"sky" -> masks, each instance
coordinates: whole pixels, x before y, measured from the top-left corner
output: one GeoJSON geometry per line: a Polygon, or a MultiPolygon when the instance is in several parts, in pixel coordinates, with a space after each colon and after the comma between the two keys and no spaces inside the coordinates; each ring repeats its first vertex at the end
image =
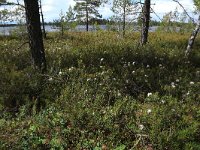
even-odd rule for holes
{"type": "MultiPolygon", "coordinates": [[[[55,4],[55,0],[42,0],[43,6],[44,15],[46,16],[45,19],[46,21],[51,20],[54,18],[58,18],[59,16],[60,11],[66,12],[67,11],[69,6],[74,6],[75,4],[76,3],[72,0],[56,0],[56,2],[55,4]]],[[[183,12],[182,8],[176,3],[171,0],[152,0],[152,7],[158,16],[159,16],[161,19],[164,14],[174,10],[178,7],[178,11],[183,12]]],[[[113,14],[111,10],[110,9],[111,6],[107,4],[100,8],[99,9],[100,14],[102,14],[103,18],[109,18],[113,14]]],[[[180,3],[185,7],[188,12],[192,12],[194,9],[193,0],[179,0],[180,3]]],[[[156,20],[160,20],[159,19],[155,14],[151,14],[152,18],[156,20]]]]}
{"type": "MultiPolygon", "coordinates": [[[[59,15],[61,11],[65,12],[67,11],[69,6],[71,5],[73,7],[75,4],[74,0],[42,0],[43,10],[45,21],[46,22],[52,21],[59,18],[59,15]]],[[[153,9],[160,18],[162,18],[163,15],[171,11],[174,11],[177,6],[179,12],[183,12],[183,10],[177,3],[172,1],[173,0],[152,0],[152,7],[153,9]]],[[[111,6],[107,4],[103,6],[105,7],[100,7],[99,10],[100,14],[102,14],[103,18],[107,19],[108,18],[113,14],[111,10],[110,9],[111,6]]],[[[179,1],[186,9],[189,13],[193,11],[194,11],[194,9],[193,0],[179,0],[179,1]]],[[[154,20],[159,20],[159,19],[156,15],[152,13],[151,16],[154,20]]],[[[14,2],[17,0],[7,0],[10,1],[14,2]]]]}

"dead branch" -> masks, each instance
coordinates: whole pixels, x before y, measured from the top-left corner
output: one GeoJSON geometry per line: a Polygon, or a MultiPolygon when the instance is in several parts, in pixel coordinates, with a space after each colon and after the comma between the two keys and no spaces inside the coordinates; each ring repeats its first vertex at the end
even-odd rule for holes
{"type": "Polygon", "coordinates": [[[14,50],[16,51],[22,48],[24,45],[30,43],[27,41],[23,43],[17,48],[14,50]]]}
{"type": "Polygon", "coordinates": [[[18,3],[10,2],[0,3],[0,6],[14,6],[12,5],[19,6],[25,8],[25,6],[19,3],[19,1],[16,2],[18,3]]]}
{"type": "Polygon", "coordinates": [[[179,4],[179,5],[184,11],[189,18],[193,23],[194,24],[196,24],[194,20],[195,19],[191,17],[186,10],[182,4],[177,0],[171,0],[173,1],[179,4]]]}
{"type": "Polygon", "coordinates": [[[151,6],[151,10],[153,14],[154,13],[159,20],[162,21],[162,20],[159,16],[153,9],[151,6]]]}

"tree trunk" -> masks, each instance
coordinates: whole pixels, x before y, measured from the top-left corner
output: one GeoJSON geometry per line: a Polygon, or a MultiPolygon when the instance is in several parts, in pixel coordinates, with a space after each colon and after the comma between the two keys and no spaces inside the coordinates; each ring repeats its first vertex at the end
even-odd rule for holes
{"type": "Polygon", "coordinates": [[[88,5],[86,1],[86,31],[89,31],[89,18],[88,9],[88,5]]]}
{"type": "Polygon", "coordinates": [[[42,5],[41,0],[39,0],[39,5],[40,11],[42,22],[43,36],[46,40],[46,32],[45,28],[44,19],[42,8],[42,5]]]}
{"type": "Polygon", "coordinates": [[[64,21],[62,19],[61,24],[61,36],[64,36],[64,21]]]}
{"type": "Polygon", "coordinates": [[[197,25],[196,26],[196,27],[193,32],[188,42],[188,44],[187,48],[185,52],[186,56],[188,56],[192,49],[194,44],[194,42],[198,33],[200,29],[200,16],[199,16],[197,25]]]}
{"type": "Polygon", "coordinates": [[[27,28],[29,37],[29,45],[31,53],[32,59],[33,64],[35,68],[40,70],[41,72],[45,72],[46,70],[46,62],[44,48],[42,35],[40,19],[39,10],[38,0],[24,0],[25,7],[26,13],[27,28]]]}
{"type": "Polygon", "coordinates": [[[142,45],[147,43],[148,41],[148,32],[149,28],[150,16],[150,12],[151,0],[145,0],[143,8],[143,12],[142,25],[142,30],[141,39],[141,43],[142,45]]]}
{"type": "Polygon", "coordinates": [[[126,6],[124,4],[123,11],[123,38],[125,36],[125,32],[126,20],[126,6]]]}

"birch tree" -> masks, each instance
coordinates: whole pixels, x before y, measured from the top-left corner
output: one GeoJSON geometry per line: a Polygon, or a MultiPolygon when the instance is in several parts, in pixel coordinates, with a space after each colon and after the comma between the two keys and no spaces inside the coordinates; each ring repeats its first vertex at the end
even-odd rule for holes
{"type": "Polygon", "coordinates": [[[188,54],[189,56],[189,54],[192,50],[194,43],[195,40],[200,29],[200,15],[198,18],[198,21],[195,28],[192,33],[191,36],[188,41],[188,45],[185,53],[187,57],[188,54]]]}
{"type": "Polygon", "coordinates": [[[198,20],[196,24],[196,26],[191,35],[191,36],[188,41],[188,45],[186,51],[185,52],[186,56],[189,55],[192,50],[194,43],[195,40],[200,29],[200,14],[199,14],[200,10],[200,0],[193,0],[196,7],[196,10],[199,15],[198,19],[198,20]]]}
{"type": "Polygon", "coordinates": [[[200,29],[200,0],[193,0],[194,4],[196,8],[196,13],[199,14],[198,20],[196,24],[194,20],[194,19],[189,16],[189,15],[182,4],[177,0],[172,0],[175,2],[179,4],[183,9],[186,13],[196,26],[191,35],[188,41],[187,50],[186,48],[185,55],[188,56],[192,50],[194,43],[200,29]]]}

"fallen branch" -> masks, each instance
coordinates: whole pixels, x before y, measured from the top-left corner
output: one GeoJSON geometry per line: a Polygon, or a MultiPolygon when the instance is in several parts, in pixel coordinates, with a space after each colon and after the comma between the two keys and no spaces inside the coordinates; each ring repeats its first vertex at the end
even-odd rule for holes
{"type": "Polygon", "coordinates": [[[22,44],[17,48],[14,50],[16,51],[23,47],[24,45],[30,43],[27,41],[22,44]]]}

